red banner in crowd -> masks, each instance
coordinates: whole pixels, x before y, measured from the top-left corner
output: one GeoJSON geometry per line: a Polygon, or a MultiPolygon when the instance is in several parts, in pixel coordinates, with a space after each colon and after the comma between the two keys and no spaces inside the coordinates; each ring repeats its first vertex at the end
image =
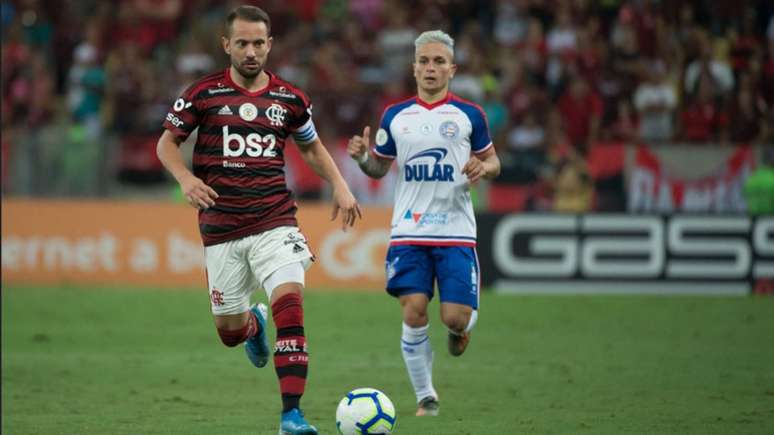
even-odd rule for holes
{"type": "Polygon", "coordinates": [[[637,150],[629,181],[629,212],[650,212],[669,213],[682,211],[691,212],[745,212],[746,206],[743,196],[744,181],[754,168],[754,158],[752,146],[740,146],[709,175],[697,179],[687,180],[674,175],[667,174],[662,161],[654,152],[642,145],[637,150]]]}

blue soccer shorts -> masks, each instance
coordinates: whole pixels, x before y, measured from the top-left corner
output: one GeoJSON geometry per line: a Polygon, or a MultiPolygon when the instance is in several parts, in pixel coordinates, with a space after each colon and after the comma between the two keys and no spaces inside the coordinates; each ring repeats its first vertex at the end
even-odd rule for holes
{"type": "Polygon", "coordinates": [[[389,247],[385,264],[387,279],[386,291],[394,297],[410,294],[425,293],[430,301],[433,297],[436,281],[441,301],[466,305],[478,310],[480,284],[479,275],[479,266],[475,247],[445,246],[394,245],[389,247]]]}

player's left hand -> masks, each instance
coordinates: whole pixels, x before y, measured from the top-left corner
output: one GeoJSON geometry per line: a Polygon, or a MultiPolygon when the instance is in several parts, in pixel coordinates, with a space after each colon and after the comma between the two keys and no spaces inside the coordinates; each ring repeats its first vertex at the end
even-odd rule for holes
{"type": "Polygon", "coordinates": [[[354,225],[356,218],[362,219],[362,212],[360,207],[353,195],[346,186],[342,188],[335,188],[333,193],[334,201],[331,220],[335,220],[340,209],[342,213],[342,229],[346,230],[347,226],[351,227],[354,225]]]}
{"type": "Polygon", "coordinates": [[[466,163],[462,169],[462,173],[466,175],[470,183],[470,184],[474,184],[479,180],[486,175],[486,169],[483,162],[473,155],[466,163]]]}

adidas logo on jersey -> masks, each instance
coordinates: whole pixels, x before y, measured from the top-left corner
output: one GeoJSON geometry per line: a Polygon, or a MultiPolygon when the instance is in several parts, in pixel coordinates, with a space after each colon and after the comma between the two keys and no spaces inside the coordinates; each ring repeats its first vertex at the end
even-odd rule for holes
{"type": "Polygon", "coordinates": [[[233,115],[233,113],[229,107],[230,106],[225,105],[216,113],[219,115],[233,115]]]}

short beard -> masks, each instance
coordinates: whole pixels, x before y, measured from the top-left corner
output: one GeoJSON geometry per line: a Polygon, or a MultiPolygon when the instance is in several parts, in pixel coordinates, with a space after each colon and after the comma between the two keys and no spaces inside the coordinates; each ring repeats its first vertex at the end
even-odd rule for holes
{"type": "Polygon", "coordinates": [[[252,79],[256,77],[262,72],[263,68],[259,68],[254,71],[249,70],[245,69],[240,65],[236,63],[232,62],[232,66],[236,69],[243,78],[248,79],[252,79]]]}

